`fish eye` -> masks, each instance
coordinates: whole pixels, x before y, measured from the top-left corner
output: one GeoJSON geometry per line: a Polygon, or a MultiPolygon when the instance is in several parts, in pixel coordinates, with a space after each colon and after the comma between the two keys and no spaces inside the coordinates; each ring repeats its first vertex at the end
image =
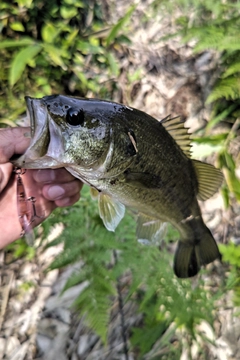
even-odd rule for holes
{"type": "Polygon", "coordinates": [[[84,122],[84,113],[83,109],[69,108],[67,111],[66,116],[66,120],[69,125],[74,126],[78,126],[83,124],[84,122]]]}

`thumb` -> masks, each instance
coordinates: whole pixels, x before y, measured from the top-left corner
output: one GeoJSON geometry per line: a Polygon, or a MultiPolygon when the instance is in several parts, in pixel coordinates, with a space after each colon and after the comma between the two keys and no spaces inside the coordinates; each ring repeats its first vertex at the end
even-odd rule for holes
{"type": "Polygon", "coordinates": [[[16,127],[12,128],[0,129],[0,163],[4,163],[8,162],[11,157],[15,154],[23,154],[27,148],[30,142],[30,135],[28,134],[30,129],[29,127],[16,127]]]}
{"type": "Polygon", "coordinates": [[[0,194],[6,186],[9,181],[10,178],[12,174],[13,166],[11,163],[8,163],[0,165],[0,194]]]}

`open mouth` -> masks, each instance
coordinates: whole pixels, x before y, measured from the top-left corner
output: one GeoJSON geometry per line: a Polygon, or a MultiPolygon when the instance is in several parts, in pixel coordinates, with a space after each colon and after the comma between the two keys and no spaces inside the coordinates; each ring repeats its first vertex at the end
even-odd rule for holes
{"type": "Polygon", "coordinates": [[[60,130],[51,118],[48,113],[47,108],[42,99],[36,99],[26,96],[25,98],[27,106],[27,114],[30,119],[31,125],[31,141],[29,146],[25,153],[12,163],[19,167],[28,169],[29,168],[33,169],[46,168],[55,168],[63,166],[56,160],[59,159],[59,156],[62,149],[61,136],[60,130]]]}
{"type": "Polygon", "coordinates": [[[29,113],[31,125],[31,135],[32,139],[29,147],[25,155],[28,153],[31,159],[42,157],[46,155],[48,147],[50,140],[50,135],[48,125],[48,115],[46,107],[42,104],[41,99],[33,99],[29,97],[25,97],[26,102],[27,106],[27,112],[29,113]]]}

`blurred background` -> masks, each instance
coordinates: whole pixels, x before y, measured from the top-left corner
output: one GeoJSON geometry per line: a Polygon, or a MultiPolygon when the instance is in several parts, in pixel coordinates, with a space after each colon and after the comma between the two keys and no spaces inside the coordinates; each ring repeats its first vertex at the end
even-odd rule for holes
{"type": "Polygon", "coordinates": [[[240,359],[240,323],[239,316],[240,294],[240,179],[239,161],[240,67],[240,2],[219,0],[140,0],[136,1],[92,0],[19,0],[13,1],[1,0],[0,8],[0,127],[24,125],[26,108],[24,96],[38,97],[57,94],[113,100],[145,111],[159,120],[169,114],[173,116],[179,115],[192,132],[192,157],[214,164],[223,170],[225,180],[220,192],[201,205],[205,222],[214,234],[223,256],[223,264],[211,264],[192,280],[179,280],[173,275],[172,262],[178,234],[170,225],[166,237],[159,246],[143,246],[135,240],[135,218],[129,212],[113,235],[105,229],[98,214],[97,203],[91,199],[88,188],[84,187],[80,201],[71,208],[57,209],[35,232],[36,242],[34,247],[28,246],[22,238],[0,253],[1,280],[0,297],[0,359],[91,360],[174,359],[240,359]]]}

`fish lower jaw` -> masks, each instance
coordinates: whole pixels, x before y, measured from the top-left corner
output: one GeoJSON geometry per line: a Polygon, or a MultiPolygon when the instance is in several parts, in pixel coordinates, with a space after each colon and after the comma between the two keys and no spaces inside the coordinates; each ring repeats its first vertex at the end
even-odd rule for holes
{"type": "Polygon", "coordinates": [[[18,159],[14,161],[13,160],[13,165],[21,168],[28,169],[33,169],[52,168],[60,168],[65,166],[54,159],[48,156],[45,156],[41,158],[35,159],[31,158],[27,158],[23,155],[18,159]]]}

